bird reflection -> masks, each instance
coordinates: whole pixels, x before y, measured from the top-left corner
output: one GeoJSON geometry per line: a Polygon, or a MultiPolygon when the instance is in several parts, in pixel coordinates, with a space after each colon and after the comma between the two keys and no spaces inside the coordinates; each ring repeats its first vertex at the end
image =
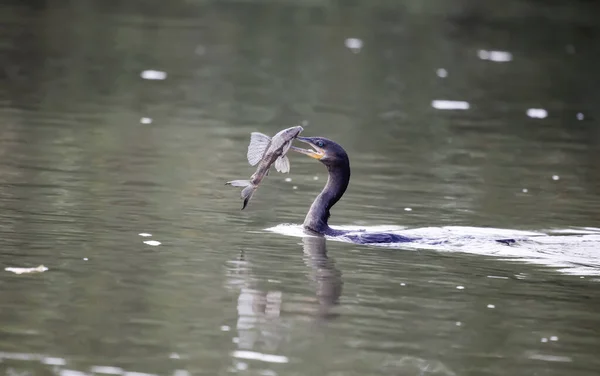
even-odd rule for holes
{"type": "MultiPolygon", "coordinates": [[[[243,252],[239,257],[229,262],[227,270],[227,287],[237,291],[237,319],[235,325],[237,332],[237,337],[233,339],[238,350],[260,350],[275,354],[289,333],[290,328],[285,319],[281,317],[284,300],[284,293],[278,289],[270,290],[263,290],[257,287],[258,281],[252,272],[252,263],[247,260],[243,252]]],[[[319,320],[339,317],[332,309],[338,304],[342,291],[342,274],[335,266],[335,262],[327,256],[326,239],[320,235],[312,236],[308,235],[302,238],[304,257],[304,262],[309,268],[308,277],[315,285],[315,293],[318,306],[315,312],[313,303],[308,308],[305,301],[300,303],[292,301],[287,303],[289,311],[311,312],[319,320]]],[[[233,370],[240,366],[238,360],[234,360],[233,370]]]]}
{"type": "Polygon", "coordinates": [[[334,260],[327,257],[326,240],[324,236],[319,235],[315,236],[306,236],[302,239],[305,258],[304,257],[305,264],[311,268],[310,278],[316,282],[316,294],[319,304],[318,316],[322,318],[336,318],[338,315],[331,312],[332,307],[338,305],[342,290],[343,285],[341,272],[336,268],[334,260]]]}

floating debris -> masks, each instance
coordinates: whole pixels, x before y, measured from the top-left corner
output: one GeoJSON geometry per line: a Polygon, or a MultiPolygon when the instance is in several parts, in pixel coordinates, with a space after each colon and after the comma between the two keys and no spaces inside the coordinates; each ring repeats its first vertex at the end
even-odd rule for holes
{"type": "Polygon", "coordinates": [[[489,304],[488,303],[487,308],[494,309],[495,307],[496,306],[492,304],[489,304]]]}
{"type": "Polygon", "coordinates": [[[512,61],[513,57],[511,52],[505,51],[497,51],[479,50],[478,53],[478,57],[483,60],[487,60],[497,62],[507,62],[512,61]]]}
{"type": "Polygon", "coordinates": [[[230,331],[230,327],[226,325],[222,325],[224,326],[221,326],[221,331],[230,331]]]}
{"type": "Polygon", "coordinates": [[[437,76],[441,78],[446,78],[448,74],[447,70],[443,68],[438,68],[436,72],[437,76]]]}
{"type": "Polygon", "coordinates": [[[293,190],[297,190],[298,187],[297,186],[293,186],[292,188],[293,190]]]}
{"type": "Polygon", "coordinates": [[[556,336],[551,336],[550,339],[550,341],[558,341],[558,337],[556,336]]]}
{"type": "Polygon", "coordinates": [[[161,242],[153,240],[150,240],[142,242],[144,243],[151,246],[156,246],[161,245],[161,242]]]}
{"type": "Polygon", "coordinates": [[[6,271],[12,272],[16,274],[38,273],[44,272],[50,269],[48,269],[48,268],[43,265],[39,265],[38,267],[30,268],[9,267],[5,268],[6,271]]]}
{"type": "Polygon", "coordinates": [[[141,78],[148,80],[162,80],[166,79],[167,75],[167,73],[163,71],[153,70],[145,70],[141,72],[141,78]]]}
{"type": "Polygon", "coordinates": [[[583,119],[585,118],[583,113],[577,113],[576,118],[581,121],[581,120],[585,120],[583,119]]]}
{"type": "Polygon", "coordinates": [[[137,235],[144,237],[150,237],[153,235],[149,233],[140,233],[137,235]]]}
{"type": "Polygon", "coordinates": [[[523,188],[522,191],[524,193],[528,193],[528,189],[527,188],[523,188]]]}
{"type": "Polygon", "coordinates": [[[124,371],[122,368],[110,366],[93,366],[89,369],[94,373],[108,374],[115,375],[120,375],[124,373],[124,371]]]}
{"type": "Polygon", "coordinates": [[[531,108],[527,110],[527,116],[531,118],[537,118],[542,119],[547,117],[548,116],[548,112],[544,109],[536,108],[531,108]]]}
{"type": "Polygon", "coordinates": [[[288,177],[283,180],[286,182],[290,182],[293,180],[289,177],[288,177]]]}
{"type": "Polygon", "coordinates": [[[153,118],[143,117],[140,119],[140,123],[145,124],[151,124],[153,122],[153,118]]]}
{"type": "Polygon", "coordinates": [[[287,363],[290,361],[287,357],[279,355],[265,354],[257,352],[251,351],[243,351],[239,350],[238,351],[234,351],[231,355],[236,358],[245,359],[257,360],[266,362],[271,363],[287,363]]]}
{"type": "Polygon", "coordinates": [[[412,208],[408,207],[404,208],[405,211],[412,211],[412,208]]]}
{"type": "Polygon", "coordinates": [[[442,100],[433,100],[431,104],[434,108],[441,110],[468,110],[470,107],[469,103],[465,101],[442,100]]]}
{"type": "Polygon", "coordinates": [[[350,49],[353,53],[359,53],[363,46],[363,42],[361,39],[355,38],[347,38],[345,41],[345,46],[350,49]]]}
{"type": "Polygon", "coordinates": [[[456,286],[456,289],[460,290],[464,290],[466,288],[464,286],[458,285],[460,286],[456,286]]]}
{"type": "Polygon", "coordinates": [[[557,175],[553,175],[552,178],[555,182],[556,181],[560,180],[560,176],[557,175]]]}

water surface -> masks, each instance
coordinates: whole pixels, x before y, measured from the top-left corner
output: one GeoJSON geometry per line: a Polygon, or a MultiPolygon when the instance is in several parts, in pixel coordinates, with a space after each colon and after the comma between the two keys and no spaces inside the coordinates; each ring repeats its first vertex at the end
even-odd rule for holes
{"type": "Polygon", "coordinates": [[[346,195],[333,211],[331,223],[344,226],[397,226],[410,229],[462,226],[536,232],[567,237],[566,232],[598,232],[600,203],[599,134],[596,116],[599,47],[596,4],[582,1],[555,5],[513,0],[496,5],[454,1],[422,3],[377,1],[343,5],[322,1],[137,3],[100,2],[7,4],[0,13],[0,158],[0,267],[0,368],[4,374],[122,374],[133,372],[160,375],[507,375],[595,375],[600,338],[597,243],[580,244],[569,239],[528,248],[526,254],[504,254],[481,242],[467,247],[389,249],[292,236],[265,230],[287,223],[298,225],[326,178],[326,169],[313,159],[291,154],[291,175],[272,173],[243,212],[238,190],[223,186],[224,181],[248,177],[253,171],[244,158],[250,131],[270,133],[305,121],[305,136],[325,136],[341,143],[351,156],[352,180],[346,195]],[[47,266],[43,273],[15,274],[3,268],[47,266]],[[462,109],[439,109],[437,100],[462,109]],[[547,255],[568,265],[550,265],[547,255]]]}

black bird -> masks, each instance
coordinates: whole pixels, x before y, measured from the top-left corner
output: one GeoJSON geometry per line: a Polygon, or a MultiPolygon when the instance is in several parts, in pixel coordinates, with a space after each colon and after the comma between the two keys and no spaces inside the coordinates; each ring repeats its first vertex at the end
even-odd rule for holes
{"type": "MultiPolygon", "coordinates": [[[[322,137],[296,137],[297,140],[308,144],[315,150],[299,148],[292,146],[292,150],[305,154],[320,161],[327,167],[329,175],[325,186],[312,204],[306,216],[303,226],[307,231],[324,235],[342,237],[356,243],[364,244],[385,243],[403,243],[415,241],[420,239],[405,236],[393,233],[372,233],[361,231],[335,230],[328,225],[328,220],[330,216],[330,210],[342,197],[348,186],[351,173],[349,159],[347,153],[340,145],[333,141],[322,137]]],[[[515,243],[515,239],[493,239],[497,242],[507,245],[515,243]]],[[[434,242],[443,244],[444,240],[438,240],[434,242]]]]}
{"type": "Polygon", "coordinates": [[[306,216],[303,226],[308,231],[330,236],[343,236],[354,242],[363,244],[374,243],[392,243],[409,242],[418,239],[390,233],[372,233],[352,231],[336,230],[329,227],[328,222],[330,215],[330,210],[342,197],[348,186],[351,173],[349,159],[345,150],[337,143],[328,139],[320,137],[297,137],[296,140],[309,144],[314,150],[292,147],[292,150],[305,154],[320,161],[327,167],[329,175],[325,187],[312,204],[306,216]]]}

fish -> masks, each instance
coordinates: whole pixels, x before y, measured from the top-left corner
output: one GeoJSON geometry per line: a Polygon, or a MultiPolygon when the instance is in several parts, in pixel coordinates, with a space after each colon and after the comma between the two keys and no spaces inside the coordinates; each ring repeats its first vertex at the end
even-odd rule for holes
{"type": "Polygon", "coordinates": [[[244,200],[242,210],[245,208],[264,177],[268,175],[269,170],[273,164],[276,170],[283,173],[288,173],[290,170],[290,163],[286,154],[292,146],[292,142],[303,130],[303,126],[295,126],[280,131],[271,138],[263,133],[257,132],[252,132],[250,142],[247,153],[247,160],[251,166],[259,165],[256,170],[249,180],[235,180],[224,183],[236,187],[243,187],[240,197],[244,200]]]}

